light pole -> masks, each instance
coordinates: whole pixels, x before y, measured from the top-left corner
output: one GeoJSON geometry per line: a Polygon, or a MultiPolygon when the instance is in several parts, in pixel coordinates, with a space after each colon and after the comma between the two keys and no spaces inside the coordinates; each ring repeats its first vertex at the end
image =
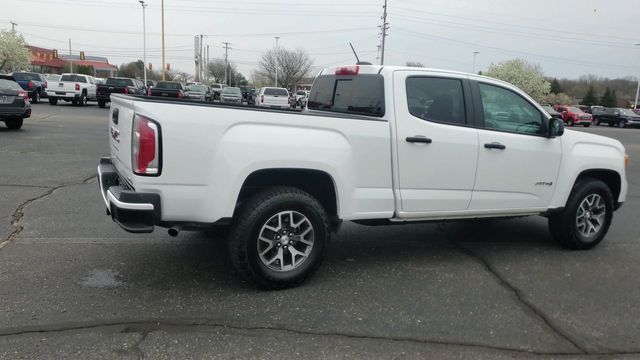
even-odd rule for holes
{"type": "MultiPolygon", "coordinates": [[[[635,100],[634,105],[634,109],[637,109],[638,105],[638,100],[640,92],[640,76],[638,79],[638,83],[635,100]]],[[[636,43],[638,44],[634,44],[634,46],[640,46],[640,43],[636,43]]]]}
{"type": "Polygon", "coordinates": [[[162,79],[164,82],[165,78],[166,69],[165,62],[165,46],[164,25],[164,0],[162,0],[161,3],[161,28],[162,36],[161,34],[162,40],[162,79]]]}
{"type": "Polygon", "coordinates": [[[279,59],[278,42],[280,38],[279,36],[275,36],[276,44],[276,49],[275,56],[276,60],[275,71],[275,87],[278,87],[278,75],[279,59]]]}
{"type": "Polygon", "coordinates": [[[474,51],[473,65],[472,72],[473,73],[475,74],[476,62],[476,58],[479,53],[478,51],[474,51]]]}
{"type": "Polygon", "coordinates": [[[144,65],[143,63],[144,77],[144,83],[145,89],[147,86],[147,68],[146,47],[146,7],[148,6],[143,0],[139,0],[140,5],[141,4],[143,12],[143,59],[144,65]]]}

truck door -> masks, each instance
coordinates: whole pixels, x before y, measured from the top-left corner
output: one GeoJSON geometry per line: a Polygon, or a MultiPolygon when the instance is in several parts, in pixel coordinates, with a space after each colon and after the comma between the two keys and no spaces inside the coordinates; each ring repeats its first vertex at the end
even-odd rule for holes
{"type": "Polygon", "coordinates": [[[398,184],[401,201],[401,217],[419,217],[423,214],[438,212],[466,210],[470,204],[476,173],[478,157],[478,131],[473,125],[471,94],[469,82],[466,75],[446,74],[422,71],[397,71],[394,75],[394,92],[395,102],[398,184]]]}
{"type": "Polygon", "coordinates": [[[483,115],[483,123],[479,128],[479,154],[478,169],[472,202],[469,210],[503,210],[547,208],[555,189],[561,160],[561,138],[547,138],[546,133],[546,116],[525,97],[514,91],[498,84],[472,82],[472,90],[479,100],[474,102],[478,107],[475,112],[483,115]]]}

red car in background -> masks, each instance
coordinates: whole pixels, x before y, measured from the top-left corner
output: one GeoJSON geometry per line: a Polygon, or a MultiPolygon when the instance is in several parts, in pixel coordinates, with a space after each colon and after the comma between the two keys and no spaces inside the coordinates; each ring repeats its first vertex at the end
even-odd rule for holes
{"type": "Polygon", "coordinates": [[[579,108],[571,106],[563,105],[557,105],[553,108],[562,114],[562,118],[565,124],[569,126],[579,125],[583,125],[584,127],[588,127],[591,125],[593,118],[591,114],[586,113],[579,108]]]}

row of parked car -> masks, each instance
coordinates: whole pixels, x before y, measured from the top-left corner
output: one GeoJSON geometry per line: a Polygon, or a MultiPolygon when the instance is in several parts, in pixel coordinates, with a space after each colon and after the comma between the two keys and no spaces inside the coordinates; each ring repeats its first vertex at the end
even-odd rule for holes
{"type": "Polygon", "coordinates": [[[608,124],[608,125],[622,128],[627,127],[640,127],[640,110],[632,110],[624,108],[606,108],[602,106],[566,105],[542,105],[550,115],[563,121],[566,125],[571,126],[581,125],[588,128],[591,124],[595,125],[608,124]]]}

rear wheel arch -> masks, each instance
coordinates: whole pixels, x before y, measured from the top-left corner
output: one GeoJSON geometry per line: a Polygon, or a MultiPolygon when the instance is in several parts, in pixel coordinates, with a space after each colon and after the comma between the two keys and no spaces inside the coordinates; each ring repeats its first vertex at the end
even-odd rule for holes
{"type": "Polygon", "coordinates": [[[244,202],[257,192],[270,187],[287,186],[294,187],[306,192],[315,198],[324,208],[331,219],[332,228],[339,226],[339,211],[338,192],[336,184],[332,176],[325,171],[310,169],[274,168],[257,170],[250,174],[245,180],[237,197],[235,215],[242,206],[244,202]]]}

